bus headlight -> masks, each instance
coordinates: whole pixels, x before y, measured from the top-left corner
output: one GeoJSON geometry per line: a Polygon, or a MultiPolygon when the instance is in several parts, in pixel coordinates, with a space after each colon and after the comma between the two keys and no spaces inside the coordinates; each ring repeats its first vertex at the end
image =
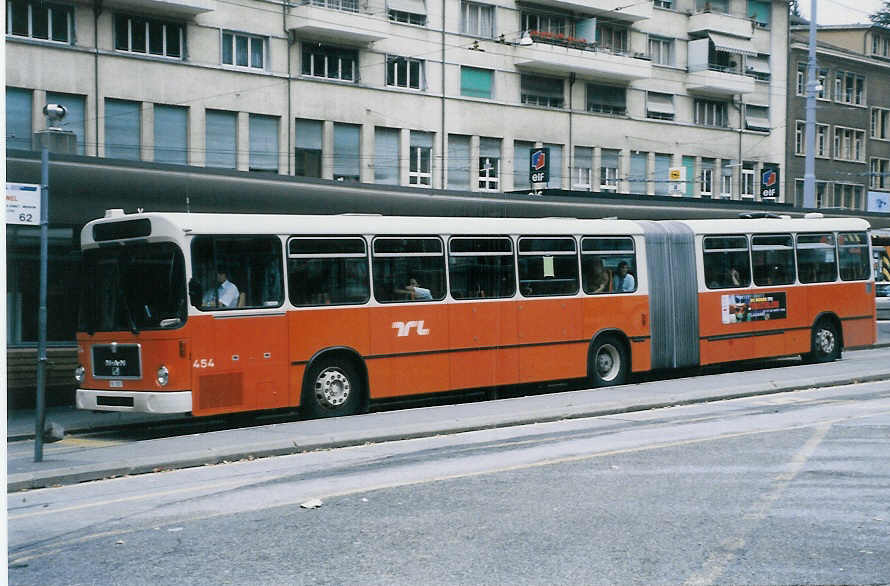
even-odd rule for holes
{"type": "Polygon", "coordinates": [[[162,365],[158,368],[157,375],[157,383],[161,386],[166,386],[168,382],[169,376],[169,372],[167,367],[162,365]]]}
{"type": "Polygon", "coordinates": [[[78,365],[74,370],[74,375],[75,381],[79,384],[83,382],[85,375],[85,369],[82,365],[78,365]]]}

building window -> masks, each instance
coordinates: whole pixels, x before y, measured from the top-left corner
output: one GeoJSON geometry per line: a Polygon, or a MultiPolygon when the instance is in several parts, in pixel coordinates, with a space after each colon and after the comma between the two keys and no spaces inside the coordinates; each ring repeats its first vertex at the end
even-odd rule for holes
{"type": "Polygon", "coordinates": [[[875,189],[890,190],[890,159],[872,158],[870,164],[870,186],[875,189]]]}
{"type": "Polygon", "coordinates": [[[593,148],[587,147],[576,146],[574,150],[574,164],[571,173],[572,190],[592,191],[592,176],[593,148]]]}
{"type": "Polygon", "coordinates": [[[478,187],[480,191],[499,191],[500,187],[499,181],[500,175],[500,152],[501,140],[492,138],[480,138],[479,176],[478,183],[478,187]]]}
{"type": "Polygon", "coordinates": [[[39,2],[31,2],[20,0],[9,0],[7,4],[7,34],[24,37],[67,43],[73,40],[72,30],[73,7],[69,6],[39,2]]]}
{"type": "MultiPolygon", "coordinates": [[[[815,131],[815,156],[824,158],[829,156],[828,149],[828,138],[829,126],[825,124],[816,124],[815,131]]],[[[797,121],[795,132],[795,154],[802,156],[806,155],[805,132],[806,123],[802,121],[797,121]]]]}
{"type": "Polygon", "coordinates": [[[696,0],[695,4],[696,6],[696,12],[713,12],[728,13],[729,9],[729,0],[696,0]]]}
{"type": "Polygon", "coordinates": [[[222,55],[221,59],[223,64],[249,68],[264,69],[264,55],[265,39],[261,37],[237,33],[229,31],[222,31],[221,51],[222,55]]]}
{"type": "Polygon", "coordinates": [[[864,188],[862,185],[834,183],[834,206],[840,208],[856,210],[863,209],[863,196],[864,188]]]}
{"type": "Polygon", "coordinates": [[[648,92],[646,105],[647,109],[647,118],[665,120],[675,120],[675,113],[673,101],[673,95],[653,92],[648,92]]]}
{"type": "Polygon", "coordinates": [[[726,102],[706,100],[695,100],[695,123],[706,126],[719,127],[728,127],[728,110],[726,102]]]}
{"type": "Polygon", "coordinates": [[[433,133],[425,132],[410,131],[410,139],[409,184],[414,186],[427,187],[431,186],[432,171],[431,167],[432,153],[433,133]]]}
{"type": "MultiPolygon", "coordinates": [[[[77,154],[83,155],[85,151],[85,96],[78,95],[47,92],[46,97],[46,103],[52,103],[64,106],[67,110],[67,114],[61,123],[61,128],[65,130],[69,130],[75,133],[77,144],[77,154]]],[[[50,121],[46,117],[45,127],[50,127],[50,121]]]]}
{"type": "Polygon", "coordinates": [[[420,89],[423,85],[424,61],[416,59],[389,55],[387,58],[387,65],[386,84],[389,86],[414,89],[420,89]]]}
{"type": "Polygon", "coordinates": [[[598,48],[611,51],[617,53],[623,53],[627,52],[628,40],[628,30],[626,26],[608,22],[601,22],[598,20],[596,26],[596,40],[598,48]]]}
{"type": "Polygon", "coordinates": [[[701,163],[701,171],[700,192],[701,196],[708,197],[712,196],[713,194],[714,166],[715,160],[702,158],[701,163]]]}
{"type": "Polygon", "coordinates": [[[516,190],[531,188],[530,175],[530,157],[532,149],[534,149],[534,142],[516,140],[514,143],[513,188],[516,190]]]}
{"type": "Polygon", "coordinates": [[[295,175],[300,176],[321,178],[322,143],[322,122],[317,120],[295,119],[295,175]]]}
{"type": "Polygon", "coordinates": [[[771,130],[769,116],[769,110],[768,106],[749,105],[745,105],[745,125],[747,129],[768,132],[771,130]]]}
{"type": "Polygon", "coordinates": [[[620,151],[611,149],[602,149],[601,154],[600,179],[600,191],[609,191],[613,192],[617,191],[619,170],[620,151]]]}
{"type": "Polygon", "coordinates": [[[564,87],[564,83],[563,79],[521,74],[521,103],[553,108],[562,108],[564,103],[563,91],[564,87]]]}
{"type": "Polygon", "coordinates": [[[865,78],[864,76],[849,72],[837,71],[835,74],[835,94],[834,98],[837,102],[855,105],[865,105],[865,78]]]}
{"type": "Polygon", "coordinates": [[[673,65],[673,39],[650,36],[648,43],[649,55],[653,64],[668,65],[673,65]]]}
{"type": "Polygon", "coordinates": [[[140,160],[141,128],[141,103],[139,102],[110,99],[105,99],[105,157],[133,160],[140,160]]]}
{"type": "Polygon", "coordinates": [[[279,117],[249,114],[249,171],[278,173],[279,169],[278,141],[279,125],[279,117]]]}
{"type": "Polygon", "coordinates": [[[492,99],[493,73],[492,70],[461,66],[461,95],[464,96],[492,99]]]}
{"type": "Polygon", "coordinates": [[[399,159],[400,141],[400,129],[375,127],[374,177],[374,182],[379,184],[400,185],[400,163],[399,159]]]}
{"type": "Polygon", "coordinates": [[[447,187],[451,189],[470,190],[470,172],[471,168],[470,137],[465,135],[448,134],[448,150],[447,187]]]}
{"type": "Polygon", "coordinates": [[[839,127],[835,127],[834,132],[834,157],[838,160],[856,161],[865,162],[865,157],[864,147],[865,139],[865,131],[861,130],[839,127]]]}
{"type": "Polygon", "coordinates": [[[154,104],[154,161],[158,163],[179,164],[183,165],[187,164],[188,108],[184,107],[154,104]]]}
{"type": "Polygon", "coordinates": [[[586,86],[586,110],[592,112],[597,112],[616,115],[626,115],[626,88],[622,87],[607,86],[588,83],[586,86]]]}
{"type": "Polygon", "coordinates": [[[671,158],[671,154],[664,154],[656,153],[654,156],[654,195],[668,195],[671,189],[670,176],[671,158]]]}
{"type": "Polygon", "coordinates": [[[885,57],[890,57],[890,36],[878,34],[876,30],[872,29],[871,33],[872,37],[872,54],[876,56],[885,57]]]}
{"type": "Polygon", "coordinates": [[[358,12],[358,0],[309,0],[303,2],[305,3],[330,9],[351,12],[358,12]]]}
{"type": "MultiPolygon", "coordinates": [[[[814,186],[815,204],[816,209],[817,208],[830,206],[826,195],[827,191],[827,183],[823,181],[816,181],[814,186]]],[[[795,179],[795,200],[798,206],[803,207],[804,203],[804,179],[799,179],[795,179]]]]}
{"type": "Polygon", "coordinates": [[[490,5],[486,5],[463,1],[461,6],[462,14],[462,25],[461,32],[470,35],[487,38],[494,38],[494,7],[490,5]]]}
{"type": "Polygon", "coordinates": [[[722,163],[720,183],[720,196],[725,199],[730,199],[732,195],[732,171],[731,162],[728,160],[723,160],[722,163]]]}
{"type": "Polygon", "coordinates": [[[754,198],[755,194],[755,162],[744,161],[741,176],[741,196],[747,198],[754,198]]]}
{"type": "Polygon", "coordinates": [[[360,125],[334,123],[334,146],[333,177],[335,181],[352,182],[358,182],[360,178],[360,125]]]}
{"type": "Polygon", "coordinates": [[[388,17],[390,21],[419,26],[425,26],[427,22],[426,6],[424,0],[390,0],[387,2],[388,12],[388,17]]]}
{"type": "Polygon", "coordinates": [[[873,107],[871,113],[871,137],[873,138],[886,140],[890,139],[890,109],[886,109],[877,107],[873,107]]]}
{"type": "Polygon", "coordinates": [[[673,0],[652,0],[655,7],[670,9],[673,7],[673,0]]]}
{"type": "Polygon", "coordinates": [[[768,56],[745,56],[745,75],[752,77],[759,81],[769,81],[771,77],[771,71],[768,56]]]}
{"type": "Polygon", "coordinates": [[[6,34],[23,37],[68,43],[73,39],[72,26],[73,8],[69,6],[39,2],[31,2],[23,0],[7,0],[7,15],[6,34]]]}
{"type": "Polygon", "coordinates": [[[747,13],[749,18],[758,26],[764,28],[768,28],[770,24],[772,2],[759,0],[748,0],[747,5],[747,13]]]}
{"type": "Polygon", "coordinates": [[[183,53],[183,25],[169,22],[146,18],[118,14],[114,15],[115,49],[120,51],[181,59],[183,53]]]}
{"type": "Polygon", "coordinates": [[[205,115],[205,167],[236,168],[237,137],[237,112],[206,110],[205,115]]]}
{"type": "Polygon", "coordinates": [[[304,43],[302,53],[302,74],[315,77],[347,81],[358,81],[358,51],[354,49],[347,49],[312,43],[304,43]]]}
{"type": "Polygon", "coordinates": [[[521,29],[522,33],[527,33],[537,42],[560,44],[565,41],[565,37],[572,37],[572,25],[567,16],[563,15],[521,12],[521,29]]]}
{"type": "Polygon", "coordinates": [[[6,143],[7,149],[32,150],[32,91],[23,89],[6,87],[6,143]]]}

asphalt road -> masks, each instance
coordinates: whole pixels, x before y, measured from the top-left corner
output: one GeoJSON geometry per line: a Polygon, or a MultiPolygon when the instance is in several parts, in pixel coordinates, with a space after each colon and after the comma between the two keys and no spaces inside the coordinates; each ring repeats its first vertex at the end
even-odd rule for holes
{"type": "Polygon", "coordinates": [[[544,423],[315,452],[9,494],[10,584],[651,584],[884,584],[890,577],[890,382],[883,381],[591,418],[544,423]],[[317,508],[301,508],[316,498],[323,504],[317,508]]]}

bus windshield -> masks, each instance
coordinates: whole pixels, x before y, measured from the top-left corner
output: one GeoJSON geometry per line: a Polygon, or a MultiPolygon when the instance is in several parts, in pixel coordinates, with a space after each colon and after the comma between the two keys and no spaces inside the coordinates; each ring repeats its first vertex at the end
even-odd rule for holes
{"type": "Polygon", "coordinates": [[[91,333],[95,331],[130,331],[134,333],[144,329],[167,329],[181,326],[186,321],[187,311],[184,261],[182,251],[174,243],[138,243],[117,247],[86,250],[84,256],[79,323],[79,330],[91,333]]]}

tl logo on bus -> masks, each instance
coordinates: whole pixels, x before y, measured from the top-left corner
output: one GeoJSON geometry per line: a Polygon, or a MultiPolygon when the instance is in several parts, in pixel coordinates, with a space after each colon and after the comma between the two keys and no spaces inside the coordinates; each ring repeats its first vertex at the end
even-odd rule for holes
{"type": "Polygon", "coordinates": [[[409,336],[412,328],[414,328],[417,334],[421,336],[429,335],[431,330],[424,328],[424,320],[417,321],[400,322],[400,321],[392,322],[392,328],[398,330],[397,337],[404,337],[409,336]]]}

